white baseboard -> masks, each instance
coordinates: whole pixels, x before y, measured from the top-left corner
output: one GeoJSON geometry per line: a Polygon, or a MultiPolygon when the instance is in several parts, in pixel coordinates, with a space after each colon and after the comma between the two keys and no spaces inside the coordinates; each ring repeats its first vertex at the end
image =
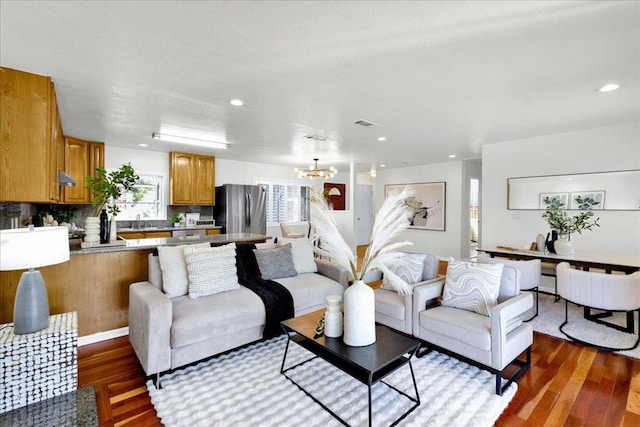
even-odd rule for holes
{"type": "Polygon", "coordinates": [[[120,337],[128,335],[129,331],[129,327],[125,327],[121,328],[97,333],[90,335],[78,337],[78,346],[82,346],[106,340],[120,337]]]}

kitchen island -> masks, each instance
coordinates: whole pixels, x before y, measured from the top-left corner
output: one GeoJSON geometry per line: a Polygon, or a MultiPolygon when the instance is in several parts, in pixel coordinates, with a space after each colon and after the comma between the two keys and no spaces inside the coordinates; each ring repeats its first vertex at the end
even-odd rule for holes
{"type": "MultiPolygon", "coordinates": [[[[158,246],[209,242],[216,246],[232,242],[241,243],[257,243],[267,241],[267,235],[242,233],[238,234],[200,236],[196,239],[192,238],[168,238],[128,240],[121,246],[98,245],[84,249],[72,247],[70,262],[39,268],[47,287],[51,315],[76,311],[78,316],[78,333],[79,337],[111,331],[119,330],[128,326],[128,288],[130,284],[147,279],[148,257],[158,246]]],[[[0,276],[0,324],[12,322],[15,293],[22,271],[1,271],[0,276]]]]}

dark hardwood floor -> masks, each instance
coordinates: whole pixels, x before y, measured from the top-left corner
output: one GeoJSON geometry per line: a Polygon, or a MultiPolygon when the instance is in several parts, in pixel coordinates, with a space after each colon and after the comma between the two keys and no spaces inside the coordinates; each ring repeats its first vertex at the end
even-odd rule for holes
{"type": "MultiPolygon", "coordinates": [[[[535,333],[532,355],[532,367],[518,382],[518,392],[507,409],[498,420],[497,426],[640,426],[640,360],[600,351],[573,343],[535,333]]],[[[127,336],[81,347],[79,351],[79,386],[94,385],[96,393],[100,426],[161,426],[146,389],[144,376],[127,336]]]]}

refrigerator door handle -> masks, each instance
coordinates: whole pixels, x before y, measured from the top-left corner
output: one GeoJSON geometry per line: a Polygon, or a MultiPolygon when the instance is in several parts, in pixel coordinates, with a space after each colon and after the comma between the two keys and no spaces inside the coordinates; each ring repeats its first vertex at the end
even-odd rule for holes
{"type": "Polygon", "coordinates": [[[245,211],[245,216],[246,226],[249,227],[251,223],[251,195],[247,193],[246,198],[246,203],[245,207],[246,207],[245,211]]]}

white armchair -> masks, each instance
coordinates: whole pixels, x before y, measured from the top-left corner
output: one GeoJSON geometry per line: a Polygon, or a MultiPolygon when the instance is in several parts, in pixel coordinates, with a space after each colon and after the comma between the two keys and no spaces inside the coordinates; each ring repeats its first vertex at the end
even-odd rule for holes
{"type": "Polygon", "coordinates": [[[565,320],[559,328],[562,333],[569,338],[582,344],[608,351],[630,350],[636,348],[640,341],[640,270],[630,275],[610,274],[573,269],[567,262],[558,263],[557,270],[558,295],[565,300],[565,320]],[[638,338],[632,346],[624,348],[616,348],[603,346],[580,340],[566,332],[565,328],[568,323],[568,302],[584,306],[586,319],[593,321],[627,333],[634,333],[636,329],[634,325],[634,312],[638,312],[638,321],[637,328],[638,338]],[[627,327],[610,323],[602,320],[601,315],[590,315],[590,308],[614,312],[627,312],[627,327]]]}
{"type": "Polygon", "coordinates": [[[420,351],[419,357],[434,349],[453,354],[462,359],[481,366],[496,375],[495,392],[500,396],[506,388],[524,374],[530,366],[533,337],[532,327],[522,321],[523,314],[533,307],[533,299],[530,293],[520,293],[518,271],[508,266],[504,266],[501,278],[497,305],[492,308],[490,317],[463,309],[438,305],[438,298],[442,295],[445,284],[441,281],[427,284],[414,289],[413,302],[413,335],[422,340],[427,351],[420,351]],[[502,386],[502,371],[513,362],[521,368],[502,386]],[[526,360],[520,360],[519,356],[526,352],[526,360]]]}
{"type": "MultiPolygon", "coordinates": [[[[394,329],[411,335],[413,331],[413,298],[412,294],[401,295],[392,290],[382,288],[374,289],[375,297],[375,321],[394,329]]],[[[409,285],[414,288],[426,284],[439,281],[444,281],[444,276],[438,276],[439,258],[432,254],[419,254],[425,256],[423,264],[421,281],[409,285]]],[[[379,270],[368,274],[364,281],[370,282],[383,279],[383,275],[379,270]]]]}

